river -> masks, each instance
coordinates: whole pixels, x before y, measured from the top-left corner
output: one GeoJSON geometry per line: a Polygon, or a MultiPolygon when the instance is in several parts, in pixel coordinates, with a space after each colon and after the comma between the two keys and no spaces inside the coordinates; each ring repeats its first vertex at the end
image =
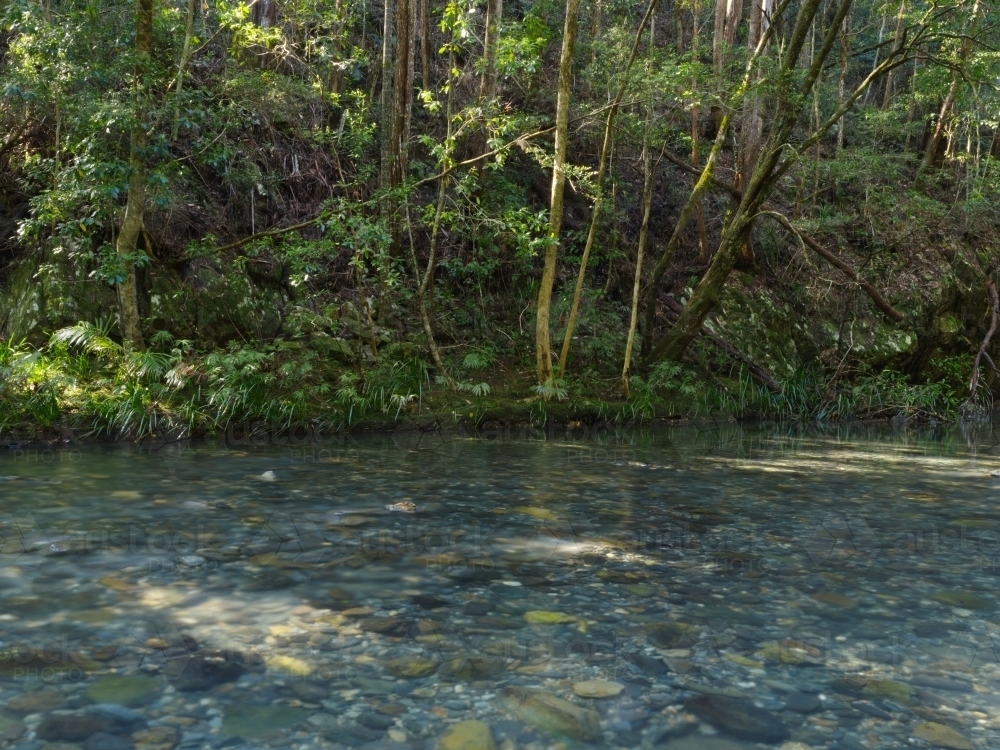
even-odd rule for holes
{"type": "Polygon", "coordinates": [[[216,748],[440,748],[660,747],[669,750],[734,750],[757,746],[808,748],[1000,747],[1000,477],[1000,438],[988,428],[748,428],[729,424],[632,431],[588,428],[413,431],[362,437],[298,432],[248,437],[238,428],[215,440],[14,448],[0,453],[0,747],[21,750],[208,750],[216,748]]]}

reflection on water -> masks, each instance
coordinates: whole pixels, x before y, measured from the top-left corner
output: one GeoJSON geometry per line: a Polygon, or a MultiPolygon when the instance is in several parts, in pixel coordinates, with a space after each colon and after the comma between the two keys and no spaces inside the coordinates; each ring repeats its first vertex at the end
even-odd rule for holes
{"type": "Polygon", "coordinates": [[[990,429],[908,431],[851,427],[825,431],[727,426],[648,431],[499,429],[477,433],[407,431],[370,439],[315,434],[251,437],[236,429],[214,443],[130,444],[57,450],[12,449],[0,455],[0,747],[101,750],[295,747],[442,748],[652,747],[721,750],[765,744],[795,748],[1000,748],[1000,476],[1000,442],[990,429]],[[409,501],[416,513],[386,509],[409,501]]]}

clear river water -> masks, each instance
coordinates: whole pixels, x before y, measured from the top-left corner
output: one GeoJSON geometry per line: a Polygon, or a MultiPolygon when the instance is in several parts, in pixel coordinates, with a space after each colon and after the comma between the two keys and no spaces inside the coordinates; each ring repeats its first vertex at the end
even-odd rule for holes
{"type": "Polygon", "coordinates": [[[476,433],[400,431],[372,438],[310,433],[247,438],[237,429],[213,441],[12,448],[0,452],[0,750],[426,749],[659,748],[666,750],[1000,748],[1000,435],[989,427],[908,429],[848,427],[819,430],[712,425],[643,431],[498,429],[476,433]]]}

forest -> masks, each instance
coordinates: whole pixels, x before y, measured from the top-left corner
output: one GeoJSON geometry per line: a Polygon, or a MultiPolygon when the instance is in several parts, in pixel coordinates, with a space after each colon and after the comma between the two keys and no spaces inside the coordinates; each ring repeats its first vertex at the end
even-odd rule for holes
{"type": "Polygon", "coordinates": [[[987,419],[997,385],[1000,243],[1000,3],[991,0],[328,0],[0,0],[0,430],[70,430],[115,437],[209,433],[239,422],[283,429],[306,422],[341,428],[364,424],[571,420],[620,422],[675,417],[833,422],[857,420],[934,421],[987,419]]]}

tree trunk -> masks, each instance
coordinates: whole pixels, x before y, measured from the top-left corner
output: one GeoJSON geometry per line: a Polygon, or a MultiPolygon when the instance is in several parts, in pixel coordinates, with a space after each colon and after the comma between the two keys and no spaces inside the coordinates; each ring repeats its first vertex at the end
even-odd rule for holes
{"type": "Polygon", "coordinates": [[[591,47],[590,55],[593,59],[593,44],[600,38],[602,31],[603,15],[602,0],[593,0],[591,15],[590,41],[591,47]]]}
{"type": "Polygon", "coordinates": [[[392,87],[392,109],[391,142],[392,162],[390,184],[394,188],[402,183],[407,171],[407,156],[413,83],[414,51],[412,30],[413,18],[413,5],[417,0],[395,0],[396,5],[394,67],[392,87]]]}
{"type": "MultiPolygon", "coordinates": [[[[921,108],[919,100],[915,95],[916,91],[917,76],[922,59],[922,54],[918,51],[914,58],[913,65],[913,70],[910,79],[910,85],[911,101],[907,112],[906,129],[906,138],[904,150],[910,152],[913,138],[913,123],[917,120],[921,113],[921,108]]],[[[926,138],[921,144],[921,150],[926,144],[926,138]]]]}
{"type": "MultiPolygon", "coordinates": [[[[702,201],[699,201],[696,209],[697,215],[699,258],[707,264],[708,258],[707,234],[704,218],[702,201]]],[[[692,0],[692,32],[691,57],[694,70],[699,60],[699,0],[692,0]]],[[[693,166],[698,167],[699,163],[698,139],[699,133],[699,109],[696,102],[691,105],[691,138],[692,144],[691,157],[693,166]]],[[[692,92],[697,92],[697,76],[692,77],[692,92]]]]}
{"type": "Polygon", "coordinates": [[[195,0],[188,0],[187,9],[187,16],[184,39],[177,75],[177,82],[175,90],[178,101],[175,108],[173,125],[171,135],[171,140],[176,141],[179,135],[180,99],[183,90],[184,74],[190,52],[190,48],[193,31],[193,26],[195,11],[195,0]]]}
{"type": "MultiPolygon", "coordinates": [[[[850,9],[852,0],[841,0],[820,49],[806,72],[800,85],[794,85],[794,75],[812,23],[818,12],[821,0],[805,0],[799,5],[790,39],[785,43],[775,91],[776,107],[767,141],[744,190],[738,206],[723,229],[719,245],[707,272],[698,284],[673,327],[649,353],[646,361],[650,363],[664,358],[679,361],[700,330],[705,319],[716,303],[735,264],[761,206],[791,162],[792,156],[779,164],[803,108],[836,41],[841,25],[850,9]]],[[[826,121],[820,133],[815,133],[801,144],[798,150],[804,152],[843,115],[843,108],[838,108],[837,113],[826,121]]],[[[865,88],[855,89],[849,101],[853,103],[865,88]]],[[[762,37],[756,49],[761,49],[768,39],[762,37]]],[[[868,86],[870,75],[861,86],[868,86]]],[[[743,92],[748,82],[745,78],[743,92]]]]}
{"type": "MultiPolygon", "coordinates": [[[[840,59],[841,68],[838,80],[838,107],[842,107],[844,103],[846,95],[846,85],[849,63],[849,33],[850,15],[844,18],[840,40],[840,50],[841,54],[840,59]]],[[[837,132],[837,150],[842,152],[845,142],[846,117],[841,119],[837,132]]]]}
{"type": "MultiPolygon", "coordinates": [[[[590,255],[598,228],[603,198],[603,186],[607,162],[611,147],[614,120],[625,93],[630,72],[633,66],[647,22],[650,23],[658,0],[650,0],[645,14],[636,33],[624,74],[624,78],[606,117],[605,130],[599,158],[596,181],[597,195],[592,212],[589,230],[581,260],[571,308],[560,355],[560,374],[565,375],[568,356],[590,255]]],[[[649,45],[652,49],[652,38],[649,45]]]]}
{"type": "MultiPolygon", "coordinates": [[[[717,0],[716,5],[713,34],[713,66],[717,75],[722,74],[728,61],[728,51],[735,42],[735,36],[743,13],[743,0],[717,0]]],[[[711,113],[716,132],[721,125],[723,114],[721,108],[716,106],[712,106],[711,113]]]]}
{"type": "Polygon", "coordinates": [[[925,171],[930,168],[939,168],[943,165],[944,151],[943,135],[947,126],[951,110],[955,100],[958,84],[958,78],[953,72],[947,94],[933,124],[929,123],[929,134],[924,143],[924,154],[915,185],[919,185],[925,171]]]}
{"type": "MultiPolygon", "coordinates": [[[[420,278],[416,253],[411,230],[410,231],[410,245],[413,265],[418,277],[417,299],[419,312],[431,355],[434,362],[452,390],[456,391],[456,384],[448,371],[436,342],[429,308],[428,299],[433,300],[433,285],[440,230],[446,194],[447,174],[443,172],[448,167],[452,157],[451,151],[454,90],[455,86],[451,71],[455,68],[455,56],[454,45],[449,49],[448,74],[448,84],[445,113],[446,119],[445,155],[441,163],[442,174],[439,180],[437,197],[431,231],[431,239],[426,269],[420,278]]],[[[409,211],[407,205],[407,221],[409,226],[409,211]]]]}
{"type": "MultiPolygon", "coordinates": [[[[487,13],[485,21],[483,50],[484,68],[479,87],[479,103],[484,112],[489,112],[490,104],[497,95],[496,55],[498,46],[500,23],[502,18],[503,0],[487,0],[487,13]]],[[[473,139],[472,149],[475,154],[485,154],[488,150],[488,130],[485,121],[473,139]]],[[[476,169],[481,175],[486,163],[485,158],[477,164],[476,169]]]]}
{"type": "MultiPolygon", "coordinates": [[[[905,0],[901,0],[898,13],[894,36],[894,43],[893,50],[897,51],[903,40],[903,25],[905,9],[905,0]]],[[[886,74],[885,86],[883,95],[882,108],[887,110],[892,98],[895,73],[895,67],[886,74]]]]}
{"type": "Polygon", "coordinates": [[[252,6],[251,17],[253,22],[262,29],[272,28],[275,24],[277,19],[277,3],[273,0],[256,0],[252,6]]]}
{"type": "Polygon", "coordinates": [[[572,76],[573,49],[576,35],[579,0],[566,0],[566,12],[558,78],[555,139],[549,222],[549,241],[545,249],[543,275],[540,282],[537,306],[536,329],[536,366],[539,385],[552,380],[552,370],[549,326],[551,297],[554,284],[562,218],[565,183],[565,169],[572,76]]]}
{"type": "Polygon", "coordinates": [[[701,202],[702,196],[712,182],[715,165],[727,135],[731,120],[731,115],[726,113],[720,126],[705,166],[680,214],[669,239],[652,273],[647,289],[645,302],[646,316],[643,331],[643,354],[648,357],[652,350],[656,311],[657,292],[663,276],[672,261],[684,230],[701,202]]]}
{"type": "Polygon", "coordinates": [[[422,77],[421,81],[423,89],[429,91],[433,85],[431,78],[430,45],[430,0],[419,0],[420,4],[421,46],[421,71],[422,77]]]}
{"type": "Polygon", "coordinates": [[[735,37],[742,14],[743,0],[717,0],[716,5],[713,34],[713,65],[717,73],[723,73],[727,60],[727,48],[732,46],[735,42],[735,37]]]}
{"type": "Polygon", "coordinates": [[[717,73],[721,73],[724,65],[724,37],[726,22],[726,12],[728,4],[728,0],[716,0],[716,4],[713,31],[713,66],[717,73]]]}
{"type": "MultiPolygon", "coordinates": [[[[940,167],[943,160],[942,139],[951,118],[952,109],[956,98],[960,76],[953,70],[948,91],[937,117],[932,133],[925,146],[923,158],[914,181],[914,188],[919,188],[928,169],[940,167]]],[[[972,37],[978,24],[978,19],[981,0],[976,0],[971,11],[968,32],[963,38],[959,54],[958,66],[962,66],[966,61],[971,51],[972,37]]]]}
{"type": "Polygon", "coordinates": [[[485,62],[484,70],[480,85],[479,95],[481,100],[489,101],[497,96],[496,54],[498,45],[500,25],[502,19],[503,5],[503,0],[487,0],[487,12],[484,37],[483,54],[485,62]]]}
{"type": "MultiPolygon", "coordinates": [[[[736,187],[742,189],[752,173],[758,160],[762,144],[763,130],[762,100],[755,93],[748,104],[742,130],[742,151],[736,177],[736,187]]],[[[770,17],[774,4],[773,0],[752,0],[748,37],[748,47],[752,50],[756,49],[769,26],[770,17]]],[[[744,235],[744,243],[741,249],[741,260],[745,266],[753,266],[753,253],[750,241],[750,232],[744,235]]]]}
{"type": "Polygon", "coordinates": [[[419,0],[408,0],[407,51],[407,58],[405,88],[400,92],[402,99],[401,106],[404,112],[402,130],[400,139],[402,158],[400,184],[405,180],[408,163],[409,146],[413,108],[413,101],[415,89],[416,47],[416,39],[415,35],[418,18],[417,7],[419,0]]]}
{"type": "Polygon", "coordinates": [[[136,351],[144,348],[138,304],[136,269],[137,241],[143,225],[146,173],[145,151],[148,139],[144,123],[146,80],[152,54],[152,34],[153,0],[137,0],[135,27],[135,44],[136,66],[134,74],[134,121],[130,139],[130,152],[129,161],[130,173],[126,209],[116,244],[116,253],[124,271],[124,278],[118,285],[119,316],[124,340],[136,351]]]}
{"type": "MultiPolygon", "coordinates": [[[[334,11],[335,19],[333,37],[332,57],[335,61],[341,59],[345,32],[345,0],[335,0],[334,11]]],[[[342,73],[339,66],[330,66],[327,76],[327,90],[334,95],[339,94],[342,80],[342,73]]]]}
{"type": "Polygon", "coordinates": [[[729,0],[727,7],[727,14],[724,35],[725,43],[730,47],[734,45],[738,28],[743,14],[743,0],[729,0]]]}
{"type": "Polygon", "coordinates": [[[637,246],[637,259],[632,291],[630,320],[623,363],[622,378],[623,395],[627,400],[630,396],[629,376],[638,317],[638,310],[644,257],[647,241],[653,191],[653,172],[649,141],[652,117],[652,108],[651,103],[647,110],[646,128],[644,132],[642,156],[643,170],[642,218],[637,246]]]}
{"type": "Polygon", "coordinates": [[[379,186],[383,189],[388,189],[392,183],[393,157],[393,118],[392,114],[393,96],[393,78],[394,66],[396,9],[394,0],[384,0],[384,15],[381,68],[380,117],[380,130],[381,152],[379,186]]]}
{"type": "MultiPolygon", "coordinates": [[[[747,107],[748,113],[743,125],[743,141],[740,167],[737,177],[737,187],[740,188],[752,172],[760,151],[763,129],[762,104],[758,95],[754,95],[747,107]]],[[[748,49],[753,50],[758,46],[763,34],[768,30],[770,13],[773,9],[773,0],[752,0],[748,37],[748,49]]]]}
{"type": "MultiPolygon", "coordinates": [[[[872,70],[876,69],[878,66],[885,30],[887,19],[886,15],[883,12],[877,37],[877,45],[872,70]]],[[[875,87],[870,87],[864,98],[863,105],[867,106],[875,87]]]]}

